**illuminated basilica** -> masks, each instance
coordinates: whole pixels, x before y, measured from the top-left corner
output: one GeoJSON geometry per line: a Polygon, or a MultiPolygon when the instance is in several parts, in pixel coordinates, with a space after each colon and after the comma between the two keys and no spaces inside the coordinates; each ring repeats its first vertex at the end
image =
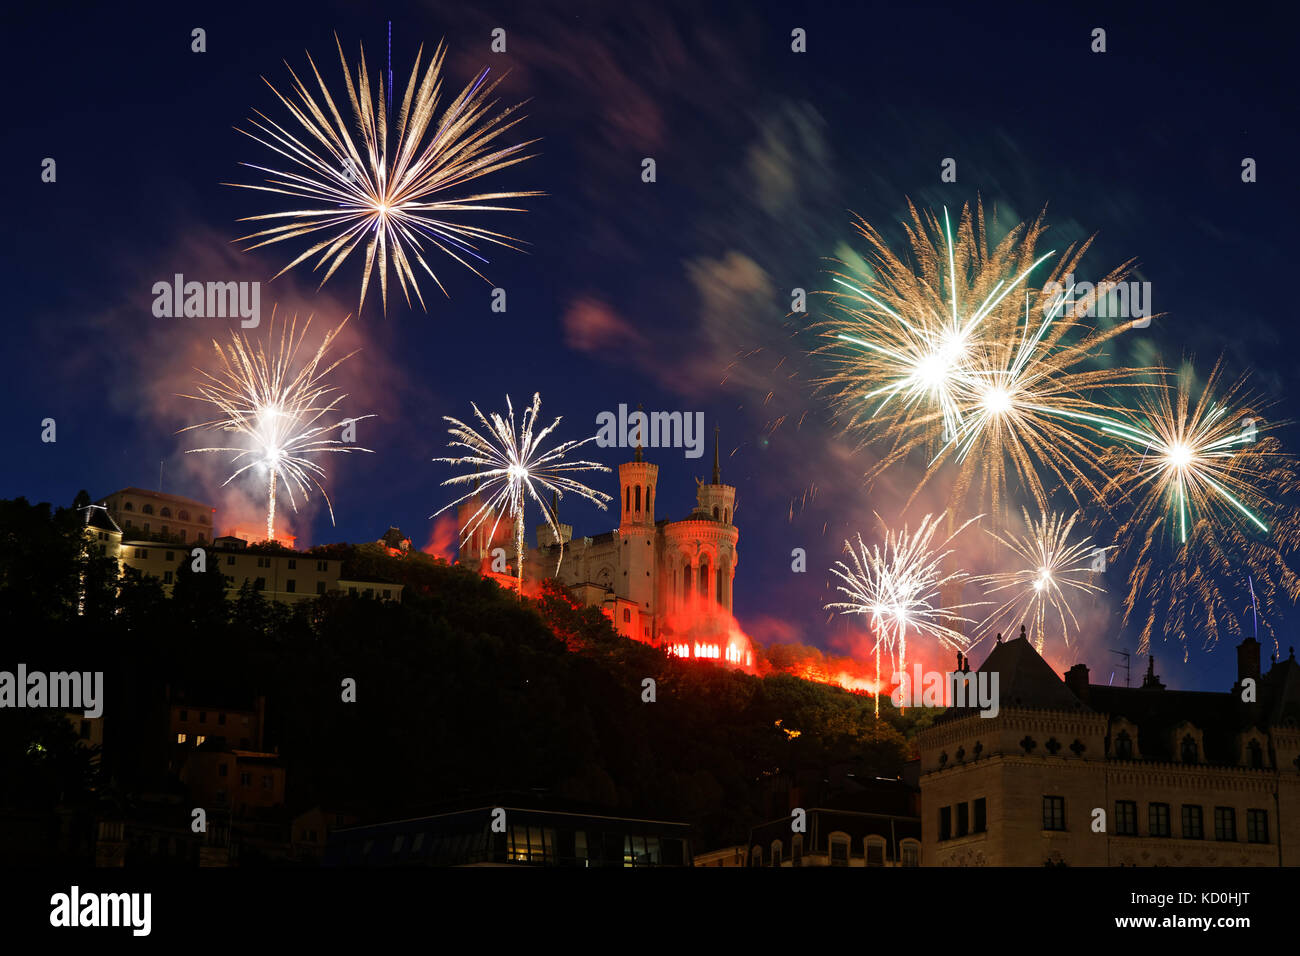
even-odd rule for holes
{"type": "MultiPolygon", "coordinates": [[[[525,554],[524,591],[538,587],[542,579],[553,578],[564,584],[575,598],[586,605],[601,608],[622,635],[661,647],[679,656],[712,659],[738,666],[753,665],[749,642],[734,624],[732,594],[737,561],[738,530],[734,523],[736,488],[721,482],[716,429],[712,481],[697,481],[696,508],[682,521],[656,520],[658,465],[646,461],[639,445],[632,461],[618,465],[620,520],[617,530],[574,540],[571,526],[556,520],[560,536],[545,522],[536,529],[536,545],[525,554]]],[[[483,502],[476,496],[462,504],[457,514],[461,532],[460,563],[473,565],[505,586],[515,587],[513,528],[507,518],[498,526],[495,541],[491,540],[492,517],[469,536],[463,532],[483,502]]]]}

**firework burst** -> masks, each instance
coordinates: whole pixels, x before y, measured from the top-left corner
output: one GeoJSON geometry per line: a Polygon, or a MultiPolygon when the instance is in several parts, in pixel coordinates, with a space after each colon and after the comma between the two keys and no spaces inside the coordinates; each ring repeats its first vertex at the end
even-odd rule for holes
{"type": "Polygon", "coordinates": [[[279,168],[242,164],[269,175],[264,184],[224,184],[287,196],[305,206],[246,218],[240,221],[279,221],[275,225],[242,238],[252,249],[309,235],[313,244],[278,272],[277,276],[316,255],[315,271],[324,270],[321,286],[364,243],[360,302],[363,307],[372,273],[377,269],[385,313],[390,263],[409,307],[412,291],[424,309],[415,267],[422,269],[446,295],[445,287],[423,256],[425,248],[435,248],[488,281],[470,260],[487,263],[480,250],[484,244],[518,249],[513,238],[457,219],[463,213],[524,211],[498,202],[543,194],[531,191],[460,193],[466,184],[532,158],[524,152],[535,140],[503,146],[496,142],[522,119],[511,117],[518,106],[498,111],[491,96],[500,79],[488,84],[486,68],[437,117],[446,47],[439,44],[420,79],[422,47],[416,57],[393,129],[382,74],[373,90],[362,47],[354,83],[340,43],[335,37],[355,130],[344,120],[311,56],[307,56],[320,98],[291,69],[293,100],[267,83],[292,116],[294,132],[258,112],[249,122],[256,131],[239,130],[288,161],[279,168]]]}
{"type": "Polygon", "coordinates": [[[1172,385],[1163,382],[1144,391],[1137,411],[1101,424],[1100,430],[1117,442],[1103,461],[1112,478],[1105,488],[1105,502],[1113,513],[1121,504],[1130,507],[1126,519],[1119,523],[1116,540],[1133,555],[1134,569],[1125,599],[1125,622],[1141,617],[1139,652],[1145,653],[1158,626],[1186,646],[1189,630],[1201,631],[1206,649],[1216,643],[1222,629],[1241,634],[1240,611],[1250,606],[1251,578],[1267,633],[1273,634],[1269,613],[1284,596],[1293,602],[1300,596],[1300,579],[1290,566],[1290,557],[1300,542],[1300,526],[1293,508],[1278,505],[1300,486],[1294,457],[1284,452],[1241,380],[1225,388],[1218,363],[1198,392],[1190,368],[1184,368],[1172,385]],[[1165,544],[1172,544],[1172,555],[1165,554],[1165,544]]]}
{"type": "Polygon", "coordinates": [[[876,713],[879,709],[880,655],[883,648],[901,674],[906,671],[906,641],[909,630],[916,635],[933,637],[951,648],[964,649],[970,643],[955,626],[970,620],[955,613],[968,605],[945,608],[938,604],[944,591],[960,585],[969,575],[961,571],[944,571],[942,566],[952,551],[948,546],[958,533],[978,518],[970,519],[938,545],[933,544],[940,521],[927,514],[914,532],[885,530],[884,543],[867,546],[858,534],[855,546],[847,539],[843,545],[850,561],[837,563],[830,571],[841,582],[836,589],[848,599],[826,605],[826,609],[849,615],[866,615],[876,639],[874,645],[877,672],[876,713]]]}
{"type": "Polygon", "coordinates": [[[197,394],[181,396],[209,404],[218,411],[217,417],[179,430],[203,429],[237,433],[247,444],[191,449],[186,453],[211,452],[232,453],[235,467],[223,487],[253,468],[268,477],[267,539],[273,541],[278,478],[282,484],[296,513],[298,494],[307,500],[313,488],[320,492],[334,521],[332,505],[323,483],[327,473],[312,457],[331,452],[371,451],[330,435],[372,415],[331,420],[347,397],[325,379],[356,351],[329,362],[328,353],[347,320],[325,335],[319,347],[308,356],[302,348],[312,320],[309,316],[299,331],[296,317],[283,327],[276,342],[274,309],[267,331],[268,346],[235,332],[225,347],[214,340],[215,371],[198,369],[197,394]]]}
{"type": "Polygon", "coordinates": [[[880,233],[860,219],[856,227],[869,243],[871,261],[864,276],[836,272],[828,295],[833,317],[820,326],[834,372],[820,383],[862,444],[883,444],[884,452],[872,477],[923,449],[928,471],[916,491],[948,461],[956,467],[952,504],[959,508],[975,484],[998,518],[1011,476],[1044,508],[1049,496],[1044,473],[1072,492],[1079,487],[1096,494],[1095,466],[1102,447],[1090,437],[1089,415],[1107,415],[1115,386],[1129,384],[1144,370],[1096,367],[1104,344],[1132,323],[1099,330],[1078,319],[1092,310],[1100,290],[1123,279],[1131,263],[1121,266],[1067,308],[1073,288],[1064,286],[1092,241],[1069,247],[1036,290],[1028,280],[1054,252],[1039,255],[1036,248],[1046,228],[1043,218],[1014,227],[996,246],[989,243],[982,205],[964,210],[954,232],[946,209],[941,220],[910,205],[912,220],[906,227],[915,267],[896,255],[880,233]]]}
{"type": "Polygon", "coordinates": [[[476,405],[471,405],[482,430],[445,415],[444,419],[451,425],[449,447],[462,449],[467,453],[455,458],[439,458],[433,460],[476,470],[443,481],[444,486],[474,483],[474,490],[439,509],[431,518],[479,495],[483,499],[463,530],[466,539],[491,518],[493,540],[502,517],[509,515],[514,524],[517,573],[520,599],[523,595],[524,515],[527,499],[535,500],[559,544],[562,561],[563,540],[553,512],[538,494],[538,487],[561,498],[567,493],[590,500],[604,510],[612,496],[589,488],[569,475],[586,471],[610,472],[610,468],[595,462],[565,460],[568,453],[594,440],[596,436],[565,442],[545,451],[541,446],[563,419],[557,417],[552,424],[535,432],[540,412],[540,393],[535,393],[531,407],[525,410],[518,433],[512,403],[508,395],[506,416],[494,413],[486,417],[476,405]]]}
{"type": "Polygon", "coordinates": [[[1040,512],[1040,518],[1034,522],[1027,510],[1021,509],[1027,533],[1017,535],[988,531],[1013,557],[1018,567],[1011,571],[982,575],[974,580],[987,586],[985,596],[999,595],[1003,603],[985,619],[980,628],[986,630],[995,624],[1013,631],[1018,626],[1024,626],[1037,651],[1041,654],[1049,631],[1053,630],[1068,647],[1072,631],[1079,629],[1069,599],[1105,591],[1094,582],[1093,563],[1099,551],[1103,556],[1110,548],[1096,548],[1088,537],[1072,541],[1071,534],[1080,515],[1077,511],[1067,517],[1061,513],[1040,512]]]}

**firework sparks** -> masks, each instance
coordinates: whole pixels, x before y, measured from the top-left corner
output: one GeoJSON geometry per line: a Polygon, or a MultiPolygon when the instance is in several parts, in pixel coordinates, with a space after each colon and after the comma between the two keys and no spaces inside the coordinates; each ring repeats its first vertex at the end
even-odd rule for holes
{"type": "Polygon", "coordinates": [[[595,462],[565,460],[568,453],[594,440],[596,436],[565,442],[545,452],[541,446],[561,421],[560,416],[550,425],[534,433],[540,411],[540,393],[535,393],[531,407],[525,410],[518,434],[512,402],[507,395],[507,415],[493,413],[486,417],[476,405],[470,404],[483,431],[448,416],[443,417],[451,426],[449,447],[467,451],[459,458],[439,458],[434,461],[476,469],[471,473],[444,480],[443,486],[475,483],[474,490],[441,508],[431,518],[479,495],[485,497],[462,531],[466,539],[491,518],[493,540],[502,517],[508,515],[514,523],[517,572],[521,600],[523,595],[524,513],[527,499],[535,500],[560,546],[561,561],[564,544],[554,514],[539,495],[538,487],[561,498],[567,493],[592,501],[604,510],[612,496],[592,489],[569,476],[584,471],[610,472],[610,468],[595,462]]]}
{"type": "Polygon", "coordinates": [[[454,218],[463,213],[522,211],[519,207],[498,205],[498,201],[543,195],[534,191],[485,192],[457,196],[464,185],[532,158],[524,152],[535,140],[503,146],[496,142],[523,118],[510,118],[518,106],[499,111],[490,97],[501,79],[486,84],[487,68],[462,90],[435,122],[443,81],[445,46],[439,43],[420,80],[422,46],[417,56],[392,130],[382,75],[373,94],[362,47],[354,83],[340,43],[335,39],[359,140],[344,120],[311,56],[307,58],[319,89],[319,100],[290,68],[296,102],[267,83],[298,125],[293,132],[259,112],[249,122],[258,132],[239,130],[287,160],[287,170],[243,163],[269,176],[264,185],[224,184],[286,196],[307,203],[304,207],[249,217],[241,221],[281,220],[278,224],[241,238],[255,248],[310,235],[315,243],[279,271],[278,276],[319,253],[313,270],[325,270],[321,286],[360,245],[365,244],[360,299],[362,307],[373,271],[377,268],[385,313],[390,263],[409,307],[412,291],[424,309],[415,266],[421,267],[446,295],[444,286],[421,252],[432,246],[488,281],[470,260],[488,261],[479,251],[484,243],[518,250],[513,238],[454,218]]]}
{"type": "Polygon", "coordinates": [[[1050,628],[1069,646],[1071,632],[1078,630],[1078,623],[1070,604],[1070,597],[1104,592],[1103,588],[1094,583],[1093,564],[1098,553],[1105,554],[1111,548],[1096,548],[1088,537],[1071,542],[1071,533],[1081,514],[1077,511],[1070,515],[1042,512],[1038,521],[1032,520],[1028,511],[1021,509],[1027,532],[1017,535],[988,531],[1014,558],[1018,566],[1015,570],[979,576],[975,581],[988,585],[985,595],[1002,594],[1006,600],[981,623],[982,632],[995,624],[1013,631],[1018,626],[1026,626],[1037,651],[1041,654],[1050,628]]]}
{"type": "Polygon", "coordinates": [[[1134,569],[1125,598],[1125,621],[1142,616],[1139,653],[1146,653],[1157,627],[1186,645],[1190,630],[1200,631],[1206,649],[1217,643],[1221,628],[1241,634],[1239,614],[1257,598],[1266,630],[1272,635],[1271,613],[1282,598],[1300,599],[1300,579],[1290,566],[1290,556],[1300,542],[1300,524],[1293,509],[1276,505],[1298,490],[1296,459],[1283,451],[1245,392],[1245,379],[1224,388],[1218,363],[1197,395],[1190,368],[1185,368],[1173,385],[1161,384],[1144,391],[1137,412],[1097,424],[1117,442],[1103,462],[1113,476],[1105,489],[1108,508],[1127,502],[1132,510],[1116,531],[1123,550],[1133,552],[1134,569]],[[1162,554],[1161,542],[1173,540],[1173,555],[1162,554]]]}
{"type": "Polygon", "coordinates": [[[848,600],[826,605],[826,609],[848,615],[857,614],[868,616],[874,635],[877,676],[876,709],[879,713],[879,663],[882,648],[888,653],[900,674],[906,671],[906,640],[909,630],[917,635],[933,637],[952,648],[963,649],[970,643],[954,625],[971,622],[955,612],[969,605],[946,608],[936,605],[943,591],[960,584],[969,576],[963,571],[943,572],[942,565],[952,551],[948,546],[956,535],[978,518],[970,519],[936,547],[933,542],[940,521],[927,514],[914,532],[894,532],[885,527],[884,543],[867,546],[858,534],[856,547],[846,539],[844,547],[851,561],[837,562],[830,572],[842,582],[837,588],[848,600]]]}
{"type": "Polygon", "coordinates": [[[327,353],[348,319],[326,335],[314,353],[299,361],[311,321],[309,316],[299,332],[296,317],[283,327],[276,343],[274,311],[266,334],[272,348],[234,332],[226,347],[213,340],[217,360],[215,373],[200,368],[196,395],[181,396],[206,403],[218,410],[218,417],[179,430],[207,429],[238,433],[248,443],[242,447],[204,447],[186,452],[232,452],[235,468],[223,486],[253,468],[268,475],[267,540],[275,540],[274,526],[278,479],[282,479],[293,509],[297,512],[297,494],[307,500],[313,487],[320,492],[334,521],[332,505],[323,484],[327,473],[312,457],[327,452],[371,451],[330,435],[372,415],[331,420],[347,396],[328,384],[326,378],[356,351],[329,362],[327,353]]]}
{"type": "Polygon", "coordinates": [[[1093,476],[1101,447],[1089,437],[1085,415],[1107,415],[1111,407],[1090,397],[1131,382],[1145,370],[1094,367],[1102,345],[1131,326],[1127,322],[1102,331],[1076,318],[1090,313],[1100,290],[1122,280],[1130,263],[1115,270],[1070,309],[1065,306],[1073,288],[1063,286],[1091,242],[1069,247],[1039,289],[1030,288],[1029,276],[1053,254],[1037,255],[1036,247],[1045,227],[1042,217],[1012,229],[997,246],[989,246],[982,206],[973,215],[964,210],[954,235],[949,216],[922,215],[913,205],[907,229],[916,269],[894,254],[881,234],[860,219],[856,228],[868,240],[873,260],[868,276],[834,275],[835,290],[827,293],[835,315],[820,326],[835,373],[821,382],[863,444],[882,440],[889,446],[873,474],[877,474],[920,449],[928,450],[926,481],[948,460],[958,466],[952,504],[959,507],[973,483],[982,483],[997,517],[1011,472],[1042,508],[1049,498],[1040,471],[1054,476],[1063,486],[1096,492],[1093,476]]]}

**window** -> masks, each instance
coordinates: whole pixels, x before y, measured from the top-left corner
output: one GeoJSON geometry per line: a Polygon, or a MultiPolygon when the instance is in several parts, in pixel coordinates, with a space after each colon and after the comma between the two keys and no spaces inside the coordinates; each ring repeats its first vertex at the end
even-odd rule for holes
{"type": "Polygon", "coordinates": [[[968,835],[969,831],[969,805],[965,802],[956,805],[956,837],[962,837],[968,835]]]}
{"type": "Polygon", "coordinates": [[[318,561],[316,569],[319,572],[327,572],[329,561],[318,561]]]}
{"type": "Polygon", "coordinates": [[[777,840],[772,843],[771,850],[770,861],[769,865],[773,867],[781,867],[783,854],[783,845],[781,841],[777,840]]]}
{"type": "Polygon", "coordinates": [[[143,525],[143,531],[147,534],[150,530],[150,523],[146,521],[143,525]]]}
{"type": "Polygon", "coordinates": [[[1182,816],[1182,835],[1184,839],[1204,839],[1203,816],[1203,808],[1198,805],[1183,805],[1181,810],[1182,816]]]}
{"type": "Polygon", "coordinates": [[[199,723],[206,723],[207,717],[207,712],[201,711],[199,715],[199,723]]]}
{"type": "Polygon", "coordinates": [[[1065,831],[1065,799],[1061,796],[1043,796],[1043,830],[1065,831]]]}
{"type": "Polygon", "coordinates": [[[206,735],[196,735],[195,740],[195,745],[200,746],[204,743],[206,739],[206,735]]]}
{"type": "Polygon", "coordinates": [[[1132,759],[1133,753],[1133,744],[1132,739],[1127,731],[1121,730],[1115,739],[1115,755],[1117,759],[1132,759]]]}
{"type": "Polygon", "coordinates": [[[625,608],[623,611],[623,619],[624,623],[631,623],[631,618],[630,609],[625,608]]]}
{"type": "Polygon", "coordinates": [[[1169,805],[1164,803],[1150,803],[1149,808],[1149,836],[1156,837],[1171,837],[1169,805]]]}
{"type": "Polygon", "coordinates": [[[289,570],[296,570],[296,559],[289,559],[287,563],[289,570]]]}
{"type": "Polygon", "coordinates": [[[273,775],[262,775],[262,790],[269,790],[273,789],[273,775]]]}
{"type": "Polygon", "coordinates": [[[228,777],[228,765],[225,763],[220,763],[218,769],[218,775],[221,777],[228,777]]]}
{"type": "Polygon", "coordinates": [[[319,595],[325,595],[325,582],[319,580],[316,584],[316,593],[319,595]]]}
{"type": "Polygon", "coordinates": [[[268,568],[272,565],[269,557],[262,556],[257,558],[257,568],[268,568]]]}
{"type": "Polygon", "coordinates": [[[1198,763],[1198,748],[1195,740],[1190,734],[1183,738],[1181,745],[1181,761],[1184,763],[1198,763]]]}
{"type": "Polygon", "coordinates": [[[1215,807],[1215,839],[1219,841],[1226,841],[1231,842],[1236,841],[1235,818],[1235,809],[1230,807],[1215,807]]]}
{"type": "Polygon", "coordinates": [[[901,845],[901,858],[902,866],[907,867],[919,867],[920,852],[920,848],[919,844],[912,840],[906,840],[901,845]]]}
{"type": "Polygon", "coordinates": [[[752,867],[760,867],[764,864],[762,862],[763,856],[761,846],[754,846],[751,852],[750,865],[752,867]]]}
{"type": "Polygon", "coordinates": [[[183,733],[178,733],[176,742],[179,744],[183,744],[187,742],[187,734],[183,733]]]}
{"type": "Polygon", "coordinates": [[[286,579],[286,593],[296,593],[296,579],[286,579]]]}
{"type": "Polygon", "coordinates": [[[885,863],[885,842],[883,837],[871,836],[866,838],[865,849],[866,866],[871,867],[883,867],[885,863]]]}
{"type": "Polygon", "coordinates": [[[189,720],[188,709],[181,709],[179,713],[179,720],[184,722],[189,720]]]}
{"type": "Polygon", "coordinates": [[[174,575],[173,571],[169,570],[164,572],[164,578],[163,583],[169,585],[174,583],[173,579],[174,575]]]}
{"type": "Polygon", "coordinates": [[[163,506],[159,513],[161,517],[171,517],[171,511],[169,507],[163,506]]]}
{"type": "Polygon", "coordinates": [[[383,589],[382,594],[384,599],[387,600],[391,599],[392,595],[391,589],[383,589]]]}
{"type": "Polygon", "coordinates": [[[124,505],[124,510],[129,512],[134,510],[134,504],[128,501],[124,505]]]}
{"type": "Polygon", "coordinates": [[[251,786],[251,773],[247,772],[241,772],[240,777],[240,785],[243,787],[247,787],[251,786]]]}
{"type": "Polygon", "coordinates": [[[141,511],[143,514],[154,515],[154,510],[152,504],[147,503],[142,506],[141,511]]]}
{"type": "Polygon", "coordinates": [[[198,519],[199,523],[205,525],[209,522],[205,515],[200,515],[198,519]]]}
{"type": "Polygon", "coordinates": [[[187,510],[182,509],[178,513],[178,518],[183,521],[187,521],[190,520],[190,516],[187,510]]]}
{"type": "Polygon", "coordinates": [[[1247,809],[1247,841],[1251,843],[1269,843],[1267,811],[1262,809],[1247,809]]]}
{"type": "Polygon", "coordinates": [[[1115,808],[1116,822],[1116,835],[1137,836],[1136,810],[1137,806],[1136,801],[1122,800],[1117,800],[1115,808]]]}
{"type": "Polygon", "coordinates": [[[218,714],[218,724],[224,726],[226,722],[226,714],[223,712],[218,714]]]}
{"type": "Polygon", "coordinates": [[[977,798],[974,802],[973,819],[973,832],[978,833],[986,832],[987,826],[986,798],[977,798]]]}
{"type": "Polygon", "coordinates": [[[830,862],[832,866],[849,866],[849,842],[847,837],[840,837],[832,837],[830,843],[830,862]]]}
{"type": "Polygon", "coordinates": [[[232,555],[226,555],[226,563],[229,567],[235,564],[235,557],[232,553],[232,555]]]}
{"type": "Polygon", "coordinates": [[[255,591],[261,591],[265,590],[265,577],[257,577],[254,582],[253,587],[255,591]]]}
{"type": "Polygon", "coordinates": [[[792,866],[797,867],[802,867],[803,849],[803,834],[797,834],[793,836],[792,866]]]}
{"type": "Polygon", "coordinates": [[[175,555],[174,551],[169,550],[165,552],[165,559],[169,562],[175,561],[175,555]]]}
{"type": "Polygon", "coordinates": [[[952,835],[952,807],[941,807],[939,813],[939,841],[951,839],[952,835]]]}

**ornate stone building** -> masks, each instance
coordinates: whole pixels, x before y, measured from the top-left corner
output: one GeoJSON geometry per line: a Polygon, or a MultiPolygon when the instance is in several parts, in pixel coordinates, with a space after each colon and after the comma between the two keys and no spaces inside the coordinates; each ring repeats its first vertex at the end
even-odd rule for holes
{"type": "MultiPolygon", "coordinates": [[[[734,626],[732,592],[738,557],[738,531],[734,523],[736,488],[721,482],[716,432],[712,480],[707,483],[697,480],[696,508],[682,520],[656,519],[658,465],[646,461],[639,445],[632,461],[619,465],[619,528],[601,535],[573,539],[571,526],[558,521],[558,503],[553,503],[560,537],[545,523],[536,528],[537,546],[525,554],[525,590],[548,578],[559,580],[584,604],[602,608],[622,635],[667,648],[680,656],[709,658],[746,666],[752,662],[747,644],[734,626]]],[[[469,537],[463,532],[483,505],[477,496],[459,506],[460,563],[475,565],[507,586],[514,586],[513,526],[508,519],[501,521],[493,540],[491,516],[469,537]]]]}
{"type": "Polygon", "coordinates": [[[982,717],[978,710],[951,708],[920,734],[923,857],[928,865],[1247,866],[1300,865],[1300,666],[1292,656],[1261,674],[1259,642],[1248,638],[1238,648],[1238,681],[1224,693],[1168,690],[1155,674],[1153,658],[1140,688],[1092,685],[1082,663],[1060,678],[1023,637],[997,644],[979,670],[998,673],[1000,706],[995,717],[982,717]]]}

